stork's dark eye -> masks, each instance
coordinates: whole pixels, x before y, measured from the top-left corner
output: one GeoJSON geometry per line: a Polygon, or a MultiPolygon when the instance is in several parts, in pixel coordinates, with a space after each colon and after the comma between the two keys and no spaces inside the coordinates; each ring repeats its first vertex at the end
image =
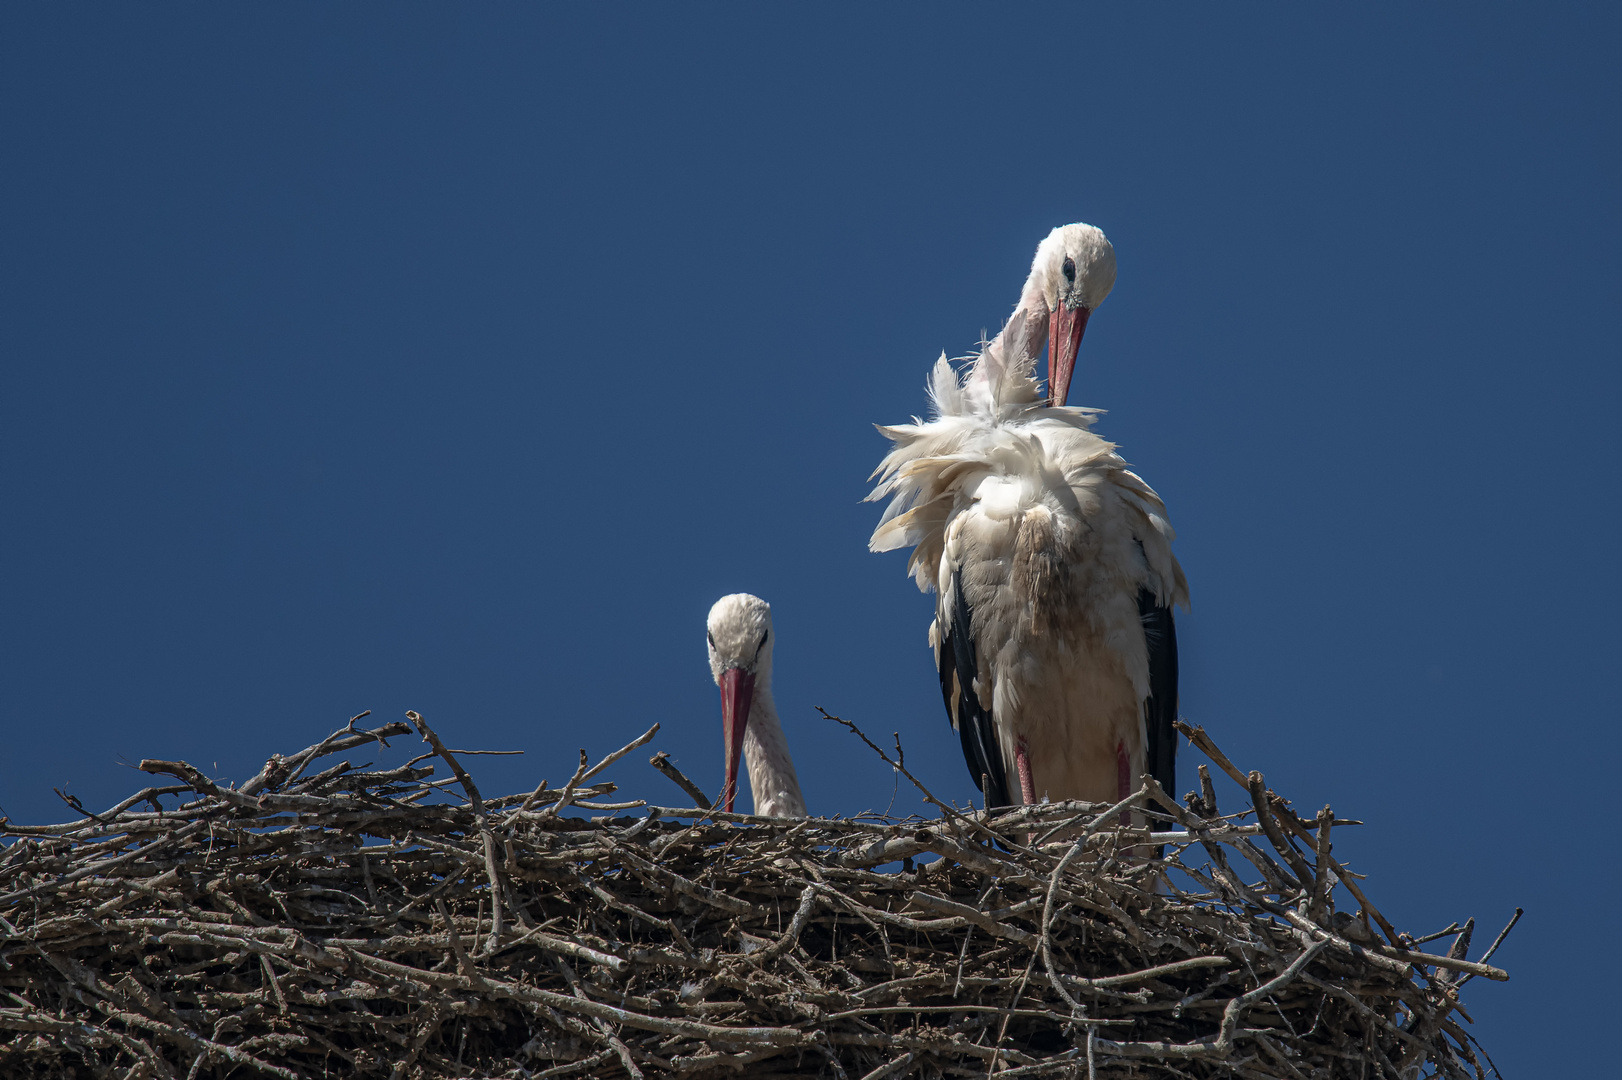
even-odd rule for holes
{"type": "Polygon", "coordinates": [[[716,649],[717,647],[713,637],[713,633],[707,630],[706,635],[710,649],[716,649]]]}
{"type": "Polygon", "coordinates": [[[1072,258],[1066,257],[1063,264],[1063,272],[1068,282],[1074,283],[1075,275],[1076,271],[1074,262],[1072,258]]]}
{"type": "Polygon", "coordinates": [[[764,631],[756,650],[757,657],[764,646],[769,636],[770,631],[769,628],[764,631]]]}

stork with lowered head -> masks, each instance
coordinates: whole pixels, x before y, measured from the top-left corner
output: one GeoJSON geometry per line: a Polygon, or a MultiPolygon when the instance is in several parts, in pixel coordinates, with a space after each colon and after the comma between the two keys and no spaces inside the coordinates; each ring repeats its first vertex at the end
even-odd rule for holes
{"type": "Polygon", "coordinates": [[[736,795],[740,757],[746,762],[756,815],[795,818],[805,816],[805,804],[770,690],[773,648],[770,604],[749,593],[725,595],[713,605],[707,620],[707,645],[712,675],[721,692],[726,781],[718,804],[731,813],[736,795]]]}

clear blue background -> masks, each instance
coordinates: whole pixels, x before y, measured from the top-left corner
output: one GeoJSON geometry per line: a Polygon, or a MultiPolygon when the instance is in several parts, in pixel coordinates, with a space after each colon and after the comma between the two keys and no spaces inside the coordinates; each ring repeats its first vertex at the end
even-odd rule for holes
{"type": "MultiPolygon", "coordinates": [[[[237,780],[367,708],[385,720],[418,708],[456,745],[528,751],[477,763],[486,791],[526,788],[661,721],[660,744],[712,791],[721,769],[718,699],[704,664],[702,617],[719,594],[748,589],[772,601],[778,629],[777,695],[812,809],[840,813],[890,804],[894,777],[812,706],[900,735],[925,782],[959,801],[975,794],[941,710],[924,635],[932,604],[905,579],[903,557],[864,550],[879,509],[859,502],[884,444],[869,425],[922,411],[925,369],[1007,316],[1036,243],[1053,224],[1088,219],[1117,245],[1120,283],[1089,327],[1071,400],[1109,408],[1101,427],[1167,499],[1195,604],[1181,621],[1183,712],[1309,812],[1326,801],[1370,823],[1337,844],[1396,922],[1419,933],[1475,914],[1478,950],[1519,904],[1529,913],[1500,956],[1514,981],[1471,984],[1465,999],[1495,1060],[1513,1077],[1596,1074],[1618,960],[1615,842],[1618,370],[1619,20],[1612,7],[1437,5],[1375,7],[832,7],[206,6],[7,5],[0,19],[0,714],[0,807],[23,823],[65,817],[52,785],[105,805],[143,780],[120,762],[179,755],[237,780]]],[[[635,794],[679,796],[636,760],[617,774],[635,794]]]]}

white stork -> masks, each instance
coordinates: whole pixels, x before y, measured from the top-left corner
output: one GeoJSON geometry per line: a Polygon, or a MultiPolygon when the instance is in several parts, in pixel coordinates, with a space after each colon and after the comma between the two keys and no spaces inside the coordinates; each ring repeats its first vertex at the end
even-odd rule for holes
{"type": "Polygon", "coordinates": [[[1099,410],[1064,407],[1074,361],[1088,319],[1115,281],[1114,251],[1100,230],[1082,223],[1056,228],[1040,245],[1015,312],[997,338],[984,347],[962,380],[943,353],[928,381],[934,419],[878,429],[895,444],[873,475],[881,480],[869,499],[893,497],[869,544],[875,552],[913,546],[909,568],[921,590],[939,591],[931,632],[945,704],[973,777],[991,807],[1048,798],[1114,802],[1128,794],[1144,771],[1174,794],[1177,657],[1172,605],[1188,606],[1186,580],[1170,548],[1173,533],[1160,498],[1091,427],[1099,410]],[[1034,372],[1043,337],[1048,338],[1049,394],[1042,401],[1034,372]]]}
{"type": "Polygon", "coordinates": [[[724,596],[714,604],[707,618],[708,655],[712,674],[721,691],[726,772],[720,803],[731,813],[735,799],[740,754],[746,760],[756,815],[792,818],[805,817],[805,806],[787,744],[770,692],[772,653],[770,605],[747,592],[724,596]]]}

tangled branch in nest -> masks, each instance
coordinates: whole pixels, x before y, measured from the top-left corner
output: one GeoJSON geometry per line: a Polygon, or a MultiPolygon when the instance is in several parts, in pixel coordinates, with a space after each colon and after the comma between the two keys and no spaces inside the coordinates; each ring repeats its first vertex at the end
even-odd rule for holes
{"type": "MultiPolygon", "coordinates": [[[[616,787],[594,778],[657,729],[555,788],[490,800],[419,715],[410,722],[343,730],[232,789],[183,762],[144,761],[141,768],[177,778],[68,825],[2,828],[10,843],[0,863],[0,1071],[8,1076],[177,1077],[726,1076],[996,1076],[1485,1077],[1491,1066],[1459,1024],[1458,989],[1473,976],[1508,977],[1485,962],[1465,960],[1472,924],[1416,941],[1392,929],[1331,854],[1332,813],[1302,821],[1253,774],[1242,776],[1197,727],[1184,732],[1250,793],[1244,814],[1219,814],[1210,781],[1181,808],[1153,783],[1111,808],[1074,802],[939,817],[778,820],[609,799],[616,787]],[[316,760],[407,734],[415,727],[431,753],[376,772],[343,762],[310,774],[316,760]],[[1333,910],[1336,884],[1358,895],[1360,915],[1333,910]],[[1122,829],[1121,811],[1135,807],[1162,826],[1122,829]],[[1445,956],[1417,951],[1420,942],[1454,936],[1445,956]],[[455,785],[458,803],[430,799],[455,785]],[[435,782],[433,756],[453,774],[435,782]]],[[[661,755],[658,767],[702,797],[661,755]]]]}

